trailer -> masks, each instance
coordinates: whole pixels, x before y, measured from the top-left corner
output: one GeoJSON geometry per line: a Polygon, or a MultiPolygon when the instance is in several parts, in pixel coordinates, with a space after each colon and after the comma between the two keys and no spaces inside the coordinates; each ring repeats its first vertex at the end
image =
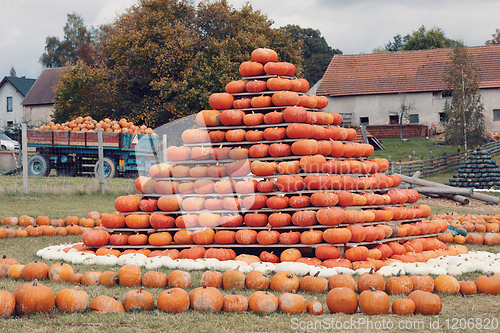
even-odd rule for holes
{"type": "MultiPolygon", "coordinates": [[[[28,160],[28,174],[32,176],[48,176],[53,168],[57,174],[63,176],[80,176],[91,173],[98,177],[99,165],[98,133],[94,131],[77,131],[27,130],[27,147],[35,152],[28,160]]],[[[103,162],[104,178],[112,178],[117,176],[134,175],[138,172],[148,170],[151,165],[158,162],[159,141],[157,135],[130,133],[102,132],[103,162]]]]}

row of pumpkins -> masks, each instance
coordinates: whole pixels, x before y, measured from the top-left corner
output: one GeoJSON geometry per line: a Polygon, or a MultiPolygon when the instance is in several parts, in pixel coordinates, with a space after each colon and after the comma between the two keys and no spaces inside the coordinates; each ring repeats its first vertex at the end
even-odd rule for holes
{"type": "Polygon", "coordinates": [[[0,238],[28,237],[49,236],[55,236],[78,235],[83,234],[86,230],[101,226],[101,215],[98,211],[93,211],[88,213],[86,217],[80,218],[74,215],[69,215],[64,218],[57,218],[51,219],[49,216],[41,215],[35,218],[28,215],[23,215],[19,217],[11,216],[5,217],[2,222],[8,228],[0,228],[0,238]],[[12,228],[16,226],[24,227],[22,228],[12,228]]]}
{"type": "Polygon", "coordinates": [[[81,115],[72,120],[62,123],[58,123],[50,122],[46,125],[41,125],[33,130],[58,131],[58,130],[67,131],[97,131],[98,128],[102,128],[103,132],[125,133],[154,134],[154,130],[144,125],[137,126],[123,118],[119,120],[111,120],[108,118],[103,119],[105,120],[98,121],[89,116],[82,117],[81,115]]]}
{"type": "MultiPolygon", "coordinates": [[[[95,230],[83,234],[82,241],[87,246],[93,248],[110,244],[117,247],[125,245],[145,245],[164,246],[173,244],[182,245],[205,245],[240,244],[245,245],[256,244],[265,245],[278,244],[292,245],[297,243],[312,245],[319,244],[325,241],[330,244],[340,244],[352,242],[370,242],[397,237],[404,237],[435,234],[446,230],[447,225],[441,221],[424,220],[420,222],[397,225],[378,224],[364,226],[354,223],[344,227],[327,228],[323,230],[317,229],[311,229],[304,231],[286,230],[288,231],[242,229],[236,230],[214,229],[208,226],[198,227],[194,230],[180,228],[174,231],[159,231],[149,235],[137,232],[133,234],[135,228],[140,224],[135,220],[146,221],[149,217],[137,214],[132,214],[120,219],[124,222],[119,228],[127,226],[131,233],[121,232],[110,234],[104,230],[95,230]]],[[[269,216],[269,225],[274,225],[275,218],[273,214],[280,215],[280,213],[274,213],[269,216]]],[[[107,225],[106,218],[103,218],[104,225],[107,225]]]]}
{"type": "MultiPolygon", "coordinates": [[[[89,295],[83,290],[72,288],[64,288],[58,291],[55,297],[52,289],[36,281],[23,284],[16,288],[13,293],[5,290],[0,290],[0,316],[8,317],[14,314],[21,315],[27,315],[35,313],[47,313],[52,311],[55,307],[62,312],[82,312],[88,309],[94,312],[103,314],[113,312],[123,313],[127,311],[150,311],[154,309],[156,303],[157,308],[166,313],[180,313],[188,310],[218,312],[243,312],[248,310],[258,313],[270,313],[278,311],[290,314],[302,314],[306,312],[315,315],[322,315],[324,305],[315,298],[310,303],[301,295],[288,292],[283,293],[278,297],[269,291],[255,291],[248,299],[243,295],[232,293],[224,296],[218,288],[202,286],[192,289],[189,293],[181,288],[172,288],[162,291],[158,296],[156,301],[151,293],[141,288],[128,291],[120,302],[115,298],[105,295],[96,296],[89,304],[89,295]]],[[[362,292],[358,298],[355,292],[346,287],[338,287],[331,290],[327,295],[326,304],[331,313],[339,313],[352,314],[359,308],[362,313],[370,315],[387,314],[391,308],[391,302],[389,297],[385,292],[372,289],[362,292]]],[[[438,295],[428,292],[416,290],[405,298],[396,299],[392,304],[392,314],[407,315],[415,313],[427,315],[436,315],[441,311],[442,303],[438,295]]]]}
{"type": "MultiPolygon", "coordinates": [[[[87,310],[88,304],[88,295],[80,290],[64,288],[60,292],[59,302],[50,289],[42,285],[38,280],[49,278],[53,281],[64,281],[88,285],[101,284],[108,286],[118,284],[128,287],[145,287],[172,288],[161,292],[158,298],[157,307],[166,312],[184,312],[190,307],[195,310],[223,311],[244,311],[248,309],[257,312],[273,312],[278,309],[293,314],[308,312],[320,315],[323,311],[323,305],[315,299],[308,310],[308,304],[303,296],[296,294],[298,290],[306,292],[328,292],[326,299],[327,306],[332,313],[356,313],[359,304],[360,311],[367,314],[381,314],[388,313],[390,306],[389,295],[406,295],[414,302],[394,301],[392,305],[392,312],[398,314],[438,314],[441,309],[441,300],[434,292],[446,294],[469,294],[482,293],[496,295],[500,293],[500,275],[480,276],[474,281],[459,281],[451,275],[441,275],[433,279],[429,276],[395,276],[384,280],[383,276],[371,270],[360,275],[357,281],[350,275],[335,275],[328,279],[316,276],[306,276],[301,279],[291,273],[284,271],[278,272],[270,278],[258,271],[254,271],[246,275],[236,269],[229,269],[224,272],[206,271],[202,275],[200,287],[195,288],[188,294],[184,289],[191,287],[191,278],[188,272],[175,270],[167,274],[157,271],[148,271],[143,275],[141,269],[134,265],[124,265],[118,271],[75,273],[69,264],[54,264],[49,268],[44,263],[35,261],[24,266],[18,264],[14,258],[0,260],[0,265],[8,266],[9,277],[22,278],[32,281],[17,287],[13,295],[3,290],[1,294],[9,308],[0,310],[1,315],[7,316],[12,314],[16,303],[19,314],[52,311],[55,301],[59,310],[71,312],[87,310]],[[183,290],[187,303],[183,305],[182,310],[173,308],[173,298],[164,299],[175,292],[183,290]],[[26,287],[32,292],[43,294],[44,301],[29,300],[22,298],[26,287]],[[247,299],[242,295],[236,295],[235,291],[246,289],[258,290],[247,299]],[[267,301],[273,299],[271,308],[261,306],[256,299],[266,295],[267,301]],[[226,307],[220,288],[229,291],[233,291],[226,307]],[[66,304],[66,297],[70,298],[79,295],[77,304],[66,304]],[[274,292],[284,293],[278,299],[273,293],[266,291],[270,288],[274,292]],[[422,304],[424,301],[433,303],[432,310],[422,304]],[[192,296],[198,293],[203,294],[196,302],[192,296]],[[232,308],[231,305],[242,303],[242,307],[232,308]],[[355,292],[359,292],[359,301],[355,292]]],[[[131,290],[126,294],[120,307],[109,298],[105,303],[112,302],[117,307],[110,309],[101,306],[97,300],[89,308],[98,312],[116,311],[121,312],[134,309],[151,310],[155,306],[154,296],[141,288],[137,290],[131,290]]]]}

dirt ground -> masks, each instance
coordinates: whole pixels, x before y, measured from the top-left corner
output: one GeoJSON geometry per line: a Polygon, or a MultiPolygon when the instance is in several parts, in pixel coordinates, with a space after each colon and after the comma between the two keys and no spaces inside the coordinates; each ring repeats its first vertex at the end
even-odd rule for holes
{"type": "Polygon", "coordinates": [[[476,211],[479,213],[491,213],[500,214],[500,204],[488,204],[482,201],[478,201],[472,200],[470,201],[469,205],[464,205],[453,200],[446,198],[428,198],[421,196],[418,202],[424,204],[434,205],[438,205],[442,207],[450,208],[450,212],[457,208],[465,208],[476,211]]]}

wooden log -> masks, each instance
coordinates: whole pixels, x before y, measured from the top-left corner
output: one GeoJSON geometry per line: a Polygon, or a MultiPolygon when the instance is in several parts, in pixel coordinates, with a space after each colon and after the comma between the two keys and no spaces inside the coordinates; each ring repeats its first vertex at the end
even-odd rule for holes
{"type": "Polygon", "coordinates": [[[435,194],[439,194],[462,195],[469,196],[473,194],[473,190],[469,188],[450,188],[437,186],[433,187],[426,186],[424,187],[415,187],[415,188],[419,193],[423,193],[428,194],[426,193],[435,194]]]}
{"type": "Polygon", "coordinates": [[[428,194],[426,193],[424,194],[432,198],[436,198],[445,197],[451,200],[455,201],[464,205],[469,205],[470,201],[469,199],[463,196],[459,195],[446,195],[428,194]]]}
{"type": "MultiPolygon", "coordinates": [[[[412,177],[400,174],[401,180],[408,183],[422,186],[433,187],[445,188],[452,189],[459,189],[454,187],[430,181],[419,179],[414,176],[420,175],[416,173],[412,177]]],[[[496,204],[500,203],[500,198],[480,193],[473,192],[469,195],[462,194],[465,196],[482,201],[489,203],[496,204]]],[[[455,193],[458,194],[460,193],[455,193]]]]}
{"type": "Polygon", "coordinates": [[[458,195],[446,195],[444,196],[450,199],[458,202],[464,205],[468,205],[470,204],[470,200],[464,196],[458,195]]]}

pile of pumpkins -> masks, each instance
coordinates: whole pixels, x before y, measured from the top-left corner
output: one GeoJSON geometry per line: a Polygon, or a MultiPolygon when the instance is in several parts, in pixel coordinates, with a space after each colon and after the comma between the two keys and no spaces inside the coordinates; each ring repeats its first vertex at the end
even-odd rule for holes
{"type": "Polygon", "coordinates": [[[98,128],[102,128],[103,132],[126,133],[149,134],[154,134],[154,130],[144,125],[137,126],[123,118],[119,120],[111,120],[108,118],[103,119],[105,120],[98,121],[89,116],[83,117],[79,115],[76,119],[62,123],[58,123],[50,122],[46,125],[42,125],[39,127],[34,128],[34,130],[55,131],[59,130],[66,131],[97,131],[98,128]]]}
{"type": "Polygon", "coordinates": [[[464,163],[461,163],[457,174],[454,174],[445,185],[465,188],[488,189],[500,189],[500,169],[496,161],[492,157],[488,150],[482,150],[478,148],[478,149],[470,153],[464,163]]]}
{"type": "Polygon", "coordinates": [[[470,244],[494,246],[500,244],[500,214],[493,215],[479,214],[478,215],[466,214],[461,215],[454,212],[453,213],[441,214],[434,214],[430,219],[439,220],[446,220],[448,223],[447,232],[444,233],[438,236],[439,240],[445,243],[455,243],[462,244],[466,243],[470,244]]]}
{"type": "MultiPolygon", "coordinates": [[[[419,227],[410,223],[399,226],[399,221],[416,219],[430,215],[430,208],[425,205],[407,208],[403,205],[416,203],[419,193],[412,189],[396,189],[402,181],[398,175],[385,175],[390,163],[386,158],[368,158],[375,152],[371,144],[353,142],[357,135],[355,128],[342,128],[342,115],[323,111],[329,100],[323,96],[306,95],[309,85],[306,80],[293,77],[296,68],[293,64],[278,61],[278,52],[265,48],[258,48],[251,52],[251,61],[242,62],[239,69],[242,79],[228,82],[224,92],[212,93],[208,100],[211,110],[201,110],[196,116],[197,127],[184,130],[181,135],[183,145],[165,147],[165,161],[149,167],[149,176],[138,177],[134,185],[141,195],[119,196],[114,203],[121,217],[113,216],[113,221],[102,218],[103,226],[114,236],[120,232],[120,242],[128,236],[126,243],[117,244],[101,232],[98,242],[88,238],[87,246],[94,248],[101,246],[156,247],[216,246],[238,244],[240,248],[272,245],[281,250],[293,244],[328,248],[331,253],[322,259],[338,259],[340,250],[336,248],[346,243],[362,245],[391,237],[423,235],[419,227]],[[236,241],[236,233],[252,233],[248,243],[236,241]],[[366,224],[393,221],[385,230],[366,224]],[[346,228],[336,228],[345,223],[346,228]],[[354,206],[363,210],[349,209],[354,206]]],[[[368,259],[368,248],[360,246],[345,254],[361,252],[351,260],[368,259]]],[[[431,228],[429,234],[441,233],[441,226],[431,228]]]]}
{"type": "Polygon", "coordinates": [[[86,217],[80,218],[74,215],[69,215],[64,218],[51,218],[44,215],[41,215],[35,218],[28,215],[23,215],[19,217],[12,216],[6,217],[1,221],[6,228],[0,227],[0,238],[28,237],[49,236],[54,236],[79,235],[92,228],[101,226],[101,215],[98,211],[93,211],[88,213],[86,217]],[[16,226],[23,227],[21,228],[12,228],[16,226]]]}
{"type": "Polygon", "coordinates": [[[7,270],[9,277],[30,281],[19,286],[11,293],[7,291],[0,291],[0,316],[11,316],[15,309],[19,315],[41,312],[50,312],[55,306],[63,312],[80,312],[88,309],[99,313],[114,312],[124,312],[128,310],[153,310],[155,303],[153,295],[143,288],[170,288],[160,292],[155,305],[164,312],[175,313],[193,310],[218,312],[223,311],[251,311],[259,313],[270,313],[278,310],[292,314],[309,313],[319,315],[323,313],[323,304],[315,298],[309,303],[298,291],[310,293],[326,293],[326,305],[331,313],[354,314],[359,309],[362,313],[371,315],[386,314],[392,307],[392,313],[404,315],[415,313],[427,315],[437,315],[442,309],[441,298],[433,292],[444,294],[469,294],[482,293],[495,295],[500,294],[500,274],[492,276],[486,275],[478,277],[475,281],[459,281],[451,275],[441,275],[433,279],[430,275],[408,276],[398,275],[386,279],[372,269],[360,275],[356,282],[351,275],[336,274],[329,278],[308,275],[300,279],[295,274],[285,271],[277,272],[270,278],[259,271],[254,271],[246,275],[237,269],[228,269],[223,273],[211,270],[204,271],[199,286],[187,291],[191,287],[191,277],[188,271],[174,270],[168,274],[157,271],[149,271],[144,274],[137,265],[124,265],[118,271],[75,273],[70,265],[62,263],[53,265],[49,268],[45,263],[35,261],[22,266],[14,258],[5,258],[0,260],[0,272],[7,270]],[[124,296],[122,302],[105,295],[99,295],[89,303],[88,294],[83,290],[76,288],[62,288],[55,296],[51,289],[39,282],[47,278],[55,282],[66,282],[90,285],[100,284],[111,287],[118,284],[125,287],[136,288],[127,292],[124,296]],[[236,294],[237,290],[246,289],[255,290],[248,299],[243,295],[236,294]],[[405,295],[408,297],[394,300],[391,307],[390,295],[405,295]],[[221,289],[230,294],[222,295],[221,289]],[[279,298],[273,292],[280,293],[279,298]]]}

